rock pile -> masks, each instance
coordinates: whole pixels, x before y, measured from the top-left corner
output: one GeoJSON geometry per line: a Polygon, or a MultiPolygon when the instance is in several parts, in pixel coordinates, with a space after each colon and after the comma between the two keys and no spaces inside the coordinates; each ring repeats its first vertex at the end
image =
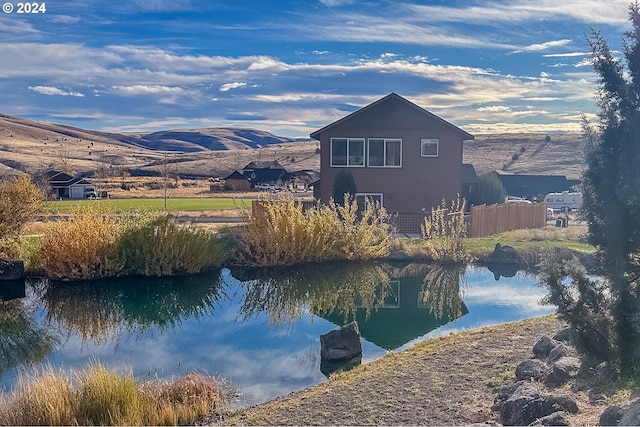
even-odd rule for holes
{"type": "Polygon", "coordinates": [[[556,334],[553,338],[543,337],[534,345],[533,350],[534,358],[523,361],[515,368],[516,382],[500,390],[495,399],[493,409],[500,413],[501,425],[542,425],[546,426],[557,425],[568,425],[567,415],[578,413],[578,403],[572,395],[552,392],[553,389],[562,385],[576,376],[581,366],[581,361],[576,355],[575,349],[569,345],[570,333],[568,328],[556,334]]]}

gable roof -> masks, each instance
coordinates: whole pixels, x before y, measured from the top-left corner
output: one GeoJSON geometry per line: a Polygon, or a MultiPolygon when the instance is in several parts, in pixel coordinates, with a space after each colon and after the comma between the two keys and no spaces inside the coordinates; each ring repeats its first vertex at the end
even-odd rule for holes
{"type": "Polygon", "coordinates": [[[292,174],[287,172],[284,168],[257,168],[255,169],[248,169],[243,171],[243,175],[253,183],[260,182],[275,182],[279,180],[286,181],[291,178],[292,174]]]}
{"type": "Polygon", "coordinates": [[[248,178],[238,171],[237,170],[225,178],[223,179],[228,180],[234,179],[247,180],[248,182],[248,178]]]}
{"type": "Polygon", "coordinates": [[[407,105],[411,108],[415,109],[429,118],[439,122],[444,125],[461,134],[464,140],[474,139],[474,136],[434,114],[415,104],[400,96],[395,93],[390,93],[390,94],[344,117],[310,134],[311,138],[319,140],[321,134],[328,130],[365,112],[378,106],[383,103],[396,101],[396,100],[407,105]]]}
{"type": "Polygon", "coordinates": [[[580,180],[570,180],[561,175],[537,175],[515,174],[510,174],[499,171],[495,171],[496,175],[503,185],[508,195],[524,197],[534,197],[543,194],[554,192],[570,191],[571,187],[580,184],[580,180]]]}

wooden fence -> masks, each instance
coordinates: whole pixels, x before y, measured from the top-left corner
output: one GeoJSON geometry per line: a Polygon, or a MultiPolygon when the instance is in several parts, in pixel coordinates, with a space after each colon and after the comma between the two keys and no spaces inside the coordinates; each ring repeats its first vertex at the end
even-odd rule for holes
{"type": "Polygon", "coordinates": [[[546,204],[540,203],[531,204],[525,203],[505,203],[497,205],[490,205],[472,206],[467,231],[467,237],[482,237],[507,231],[519,229],[532,229],[544,227],[546,224],[546,204]]]}
{"type": "MultiPolygon", "coordinates": [[[[506,203],[505,204],[473,206],[470,213],[465,215],[465,221],[467,225],[467,237],[483,237],[505,231],[520,229],[531,229],[544,227],[546,223],[546,204],[506,203]]],[[[430,213],[397,213],[392,214],[392,222],[398,233],[410,235],[421,235],[421,227],[430,213]]]]}

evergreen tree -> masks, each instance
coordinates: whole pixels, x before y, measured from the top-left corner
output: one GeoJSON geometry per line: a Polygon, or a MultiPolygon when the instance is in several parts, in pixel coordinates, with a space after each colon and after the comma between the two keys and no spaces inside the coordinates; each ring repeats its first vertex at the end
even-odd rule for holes
{"type": "Polygon", "coordinates": [[[357,192],[357,188],[352,174],[342,171],[337,174],[334,181],[332,195],[333,199],[337,204],[344,205],[345,199],[345,194],[349,194],[350,198],[354,198],[357,192]]]}
{"type": "Polygon", "coordinates": [[[601,254],[613,301],[612,313],[615,325],[617,346],[619,351],[616,357],[626,369],[640,367],[640,293],[638,289],[640,273],[640,7],[637,1],[629,6],[629,16],[633,30],[624,33],[624,61],[617,59],[599,32],[593,30],[589,41],[592,65],[598,77],[597,101],[599,109],[597,129],[587,129],[587,143],[585,147],[586,170],[583,175],[583,209],[589,225],[589,239],[598,249],[601,254]]]}

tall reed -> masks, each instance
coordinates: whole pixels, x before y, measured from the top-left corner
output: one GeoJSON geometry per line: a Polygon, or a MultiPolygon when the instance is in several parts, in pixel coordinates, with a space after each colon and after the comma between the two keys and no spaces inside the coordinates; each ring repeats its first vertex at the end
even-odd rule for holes
{"type": "Polygon", "coordinates": [[[243,264],[261,266],[294,265],[298,263],[340,259],[363,260],[382,257],[388,254],[390,246],[390,230],[386,222],[388,218],[386,211],[378,205],[368,202],[364,210],[359,211],[356,202],[345,196],[345,205],[341,206],[332,201],[324,206],[318,204],[305,210],[302,204],[296,201],[290,196],[283,196],[277,201],[261,201],[254,205],[253,211],[244,213],[245,221],[244,232],[237,238],[237,261],[243,264]]]}
{"type": "Polygon", "coordinates": [[[464,246],[464,240],[466,236],[466,225],[464,216],[465,208],[465,201],[458,195],[457,199],[452,201],[448,208],[444,198],[439,206],[431,209],[431,214],[425,218],[422,228],[422,236],[425,241],[425,245],[428,256],[437,261],[442,262],[451,262],[455,263],[468,261],[470,257],[464,246]]]}

